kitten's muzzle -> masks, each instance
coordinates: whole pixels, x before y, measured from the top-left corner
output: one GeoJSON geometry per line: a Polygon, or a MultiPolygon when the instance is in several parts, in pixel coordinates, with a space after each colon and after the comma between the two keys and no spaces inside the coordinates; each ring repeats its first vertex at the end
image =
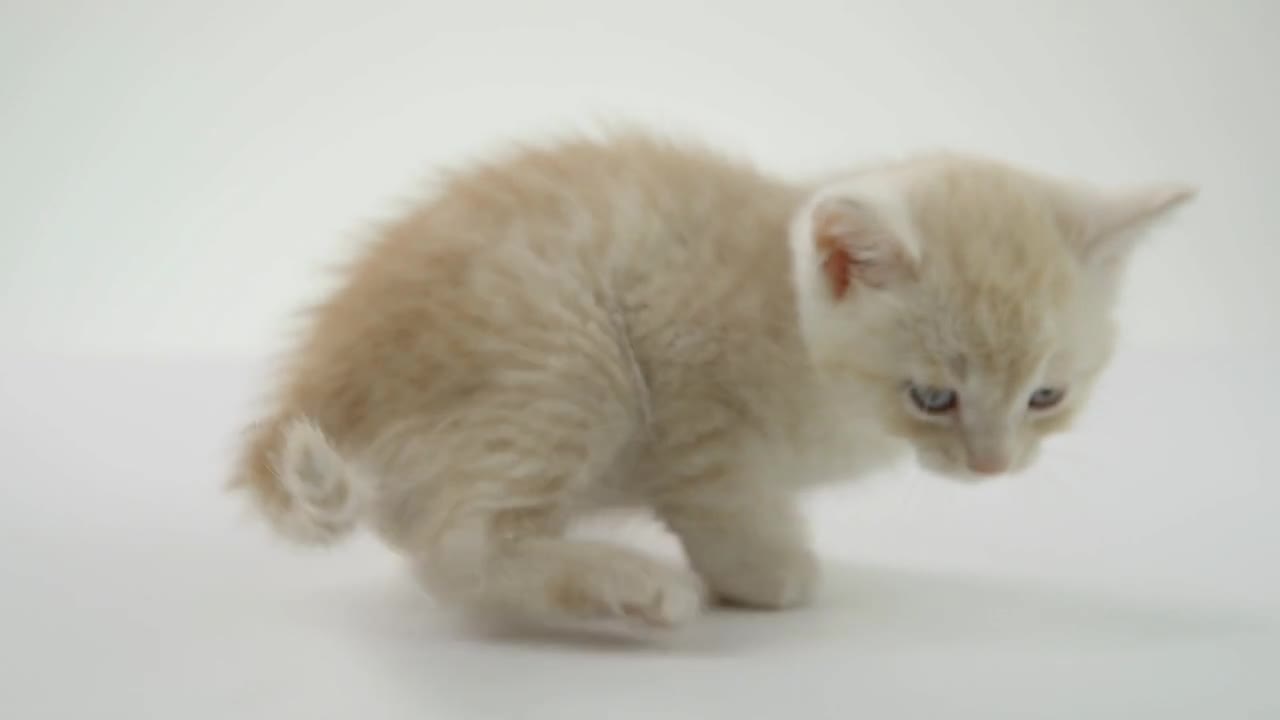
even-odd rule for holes
{"type": "Polygon", "coordinates": [[[968,458],[967,467],[973,473],[986,476],[998,475],[1008,471],[1010,467],[1010,463],[1008,459],[1000,456],[972,456],[968,458]]]}

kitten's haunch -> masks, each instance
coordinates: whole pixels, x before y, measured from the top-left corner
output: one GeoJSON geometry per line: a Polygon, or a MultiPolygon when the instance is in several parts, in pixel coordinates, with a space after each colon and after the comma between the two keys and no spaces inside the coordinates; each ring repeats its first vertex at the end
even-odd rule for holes
{"type": "Polygon", "coordinates": [[[634,133],[521,150],[451,177],[439,193],[387,228],[349,269],[340,288],[315,310],[243,452],[232,486],[246,490],[281,534],[306,543],[328,543],[365,524],[408,558],[437,598],[476,612],[543,623],[647,628],[675,626],[694,617],[707,599],[770,608],[802,604],[814,590],[818,569],[793,495],[818,482],[859,476],[911,451],[933,471],[967,479],[1019,470],[1031,463],[1042,436],[1065,429],[1111,356],[1114,300],[1130,250],[1148,227],[1194,194],[1177,185],[1108,192],[973,157],[937,154],[859,170],[828,182],[791,183],[707,151],[634,133]],[[690,562],[687,570],[617,545],[566,538],[568,523],[587,510],[616,505],[649,507],[679,537],[690,562]]]}

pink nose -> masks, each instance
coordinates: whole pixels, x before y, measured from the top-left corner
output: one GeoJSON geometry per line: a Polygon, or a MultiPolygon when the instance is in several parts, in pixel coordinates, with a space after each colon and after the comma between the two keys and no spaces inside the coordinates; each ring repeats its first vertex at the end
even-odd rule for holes
{"type": "Polygon", "coordinates": [[[970,458],[968,462],[968,467],[972,472],[982,475],[996,475],[1005,472],[1008,468],[1008,462],[1002,458],[980,457],[975,458],[970,458]]]}

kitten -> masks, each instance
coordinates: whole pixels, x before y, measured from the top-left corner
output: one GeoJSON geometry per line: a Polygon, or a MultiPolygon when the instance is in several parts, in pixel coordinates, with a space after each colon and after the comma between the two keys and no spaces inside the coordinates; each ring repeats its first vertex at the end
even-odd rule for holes
{"type": "Polygon", "coordinates": [[[508,619],[668,628],[692,619],[708,599],[770,609],[802,604],[813,593],[818,572],[793,495],[801,487],[873,471],[912,448],[925,467],[964,479],[1015,471],[1031,463],[1042,436],[1065,429],[1108,360],[1114,334],[1111,313],[1126,258],[1145,229],[1194,194],[1180,185],[1105,192],[973,157],[939,154],[861,170],[830,182],[793,184],[702,149],[626,133],[518,151],[453,176],[436,196],[393,224],[350,268],[340,289],[317,309],[288,363],[264,420],[251,430],[232,486],[246,489],[280,533],[307,543],[326,544],[365,524],[412,561],[425,585],[442,601],[508,619]],[[650,507],[683,543],[691,571],[614,544],[567,538],[566,524],[587,510],[621,505],[650,507]]]}

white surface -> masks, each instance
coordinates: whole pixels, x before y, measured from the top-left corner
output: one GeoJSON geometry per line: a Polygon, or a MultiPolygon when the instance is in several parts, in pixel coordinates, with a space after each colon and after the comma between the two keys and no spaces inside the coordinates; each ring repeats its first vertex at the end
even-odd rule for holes
{"type": "Polygon", "coordinates": [[[829,578],[817,607],[782,615],[719,612],[658,648],[506,642],[471,634],[435,611],[389,554],[367,539],[329,553],[293,552],[244,520],[239,504],[219,493],[232,434],[256,380],[244,363],[6,359],[0,369],[0,718],[271,718],[774,718],[1059,718],[1188,720],[1280,717],[1280,572],[1276,560],[1280,491],[1273,460],[1276,355],[1129,353],[1109,375],[1091,417],[1029,476],[969,487],[906,471],[814,497],[814,515],[829,578]]]}
{"type": "Polygon", "coordinates": [[[316,267],[341,258],[346,241],[389,212],[436,168],[491,151],[502,140],[560,132],[606,114],[682,129],[784,172],[806,172],[945,144],[1102,181],[1182,180],[1203,186],[1203,196],[1145,253],[1126,304],[1128,338],[1139,344],[1230,344],[1240,336],[1280,338],[1270,275],[1280,261],[1271,194],[1280,183],[1280,93],[1275,92],[1280,3],[1264,0],[1222,2],[949,0],[864,1],[650,0],[643,2],[472,0],[230,0],[6,0],[0,14],[0,347],[140,352],[259,351],[274,344],[286,312],[320,288],[316,267]]]}

